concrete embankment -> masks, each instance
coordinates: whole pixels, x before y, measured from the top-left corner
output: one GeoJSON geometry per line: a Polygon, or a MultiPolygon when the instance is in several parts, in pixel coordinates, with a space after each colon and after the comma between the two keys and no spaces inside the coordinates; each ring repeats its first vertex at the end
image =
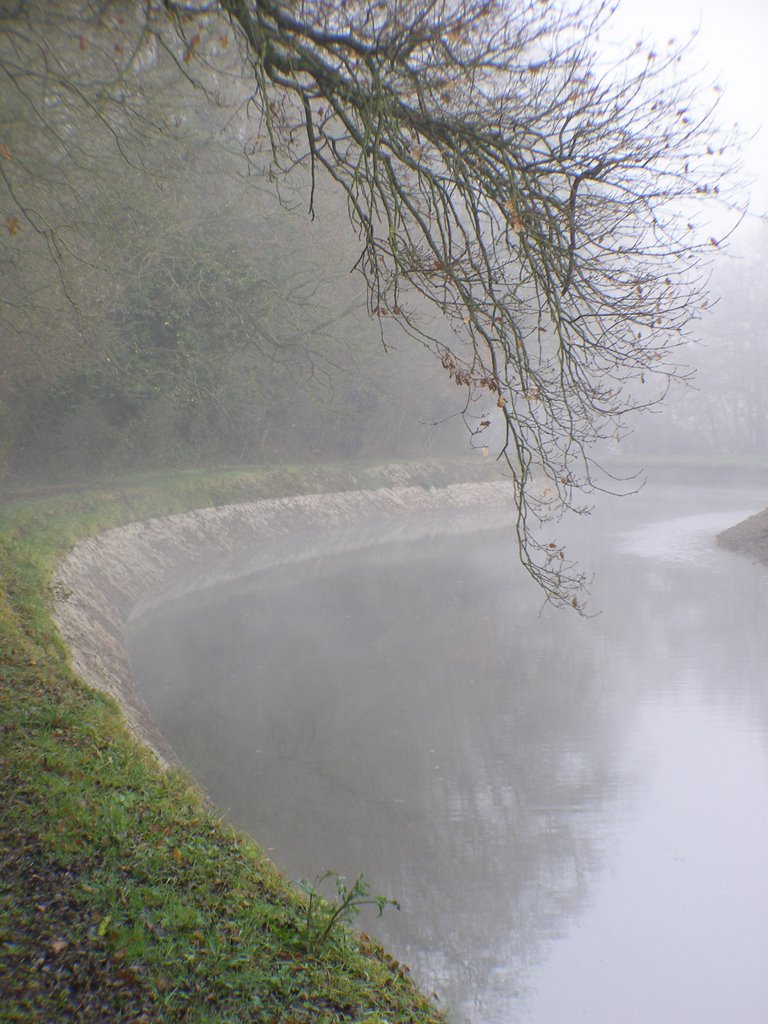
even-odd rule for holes
{"type": "Polygon", "coordinates": [[[494,481],[433,488],[398,486],[375,490],[305,495],[227,505],[129,524],[80,542],[60,565],[54,583],[56,622],[71,652],[74,670],[84,681],[118,699],[131,730],[152,747],[163,762],[174,761],[173,753],[155,726],[139,693],[124,646],[124,630],[131,617],[169,599],[202,587],[233,580],[271,566],[329,552],[351,550],[397,537],[413,539],[436,532],[458,532],[510,522],[515,511],[510,481],[494,481]]]}

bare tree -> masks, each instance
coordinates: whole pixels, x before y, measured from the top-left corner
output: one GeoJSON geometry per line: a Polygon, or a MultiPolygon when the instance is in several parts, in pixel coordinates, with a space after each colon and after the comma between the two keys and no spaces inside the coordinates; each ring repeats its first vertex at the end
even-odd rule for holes
{"type": "MultiPolygon", "coordinates": [[[[673,354],[704,299],[706,253],[720,242],[707,226],[712,205],[723,199],[724,152],[729,143],[711,127],[716,98],[680,75],[681,50],[672,44],[661,53],[642,47],[608,60],[597,39],[611,12],[605,4],[490,0],[228,0],[101,3],[91,0],[65,26],[99,54],[98,110],[119,146],[136,129],[164,132],[138,100],[161,61],[216,103],[242,101],[231,122],[247,153],[267,158],[277,188],[299,169],[306,172],[308,210],[317,209],[321,183],[340,187],[361,246],[356,266],[366,279],[369,313],[384,323],[392,317],[436,355],[452,379],[466,390],[465,418],[478,438],[499,418],[504,426],[501,452],[514,480],[520,557],[551,601],[579,606],[583,577],[555,544],[542,542],[536,524],[574,507],[595,483],[590,446],[618,432],[625,412],[657,401],[679,371],[673,354]]],[[[45,70],[73,89],[73,71],[59,64],[45,70]]],[[[74,87],[78,98],[93,93],[93,82],[74,87]]]]}

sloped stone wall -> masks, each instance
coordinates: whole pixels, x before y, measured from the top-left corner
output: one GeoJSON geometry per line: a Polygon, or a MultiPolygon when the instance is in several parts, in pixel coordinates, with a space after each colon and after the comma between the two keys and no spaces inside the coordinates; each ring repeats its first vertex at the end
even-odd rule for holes
{"type": "Polygon", "coordinates": [[[151,746],[164,764],[174,761],[173,752],[156,728],[138,690],[124,645],[125,626],[132,616],[183,593],[241,577],[284,562],[358,548],[396,538],[416,539],[436,532],[464,532],[514,521],[513,487],[507,480],[453,485],[438,489],[399,486],[374,490],[305,495],[208,508],[119,527],[79,543],[61,564],[55,578],[54,618],[70,650],[74,671],[87,683],[119,700],[131,730],[151,746]]]}

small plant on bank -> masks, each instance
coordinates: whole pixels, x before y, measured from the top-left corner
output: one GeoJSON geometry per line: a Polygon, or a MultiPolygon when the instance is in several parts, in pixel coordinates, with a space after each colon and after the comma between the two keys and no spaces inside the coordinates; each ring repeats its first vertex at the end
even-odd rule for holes
{"type": "Polygon", "coordinates": [[[400,910],[400,904],[395,900],[379,895],[371,895],[369,884],[363,875],[358,876],[349,888],[344,877],[327,870],[312,882],[302,878],[298,884],[307,897],[306,914],[295,940],[298,946],[307,952],[314,953],[322,951],[330,941],[337,925],[350,925],[364,906],[376,906],[380,917],[388,905],[400,910]],[[331,902],[320,892],[319,886],[329,878],[335,878],[336,896],[331,902]]]}

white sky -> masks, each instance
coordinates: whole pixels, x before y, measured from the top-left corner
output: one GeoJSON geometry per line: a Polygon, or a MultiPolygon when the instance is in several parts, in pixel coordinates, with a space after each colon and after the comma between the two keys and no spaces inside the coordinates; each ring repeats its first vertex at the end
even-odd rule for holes
{"type": "Polygon", "coordinates": [[[632,42],[642,37],[662,48],[669,38],[674,37],[681,41],[688,39],[694,30],[699,30],[691,49],[688,64],[692,70],[703,67],[707,77],[724,87],[719,114],[723,124],[738,123],[748,135],[758,134],[745,147],[742,160],[746,176],[758,179],[750,184],[751,212],[762,215],[768,211],[768,0],[619,0],[619,7],[614,20],[614,33],[632,42]]]}

